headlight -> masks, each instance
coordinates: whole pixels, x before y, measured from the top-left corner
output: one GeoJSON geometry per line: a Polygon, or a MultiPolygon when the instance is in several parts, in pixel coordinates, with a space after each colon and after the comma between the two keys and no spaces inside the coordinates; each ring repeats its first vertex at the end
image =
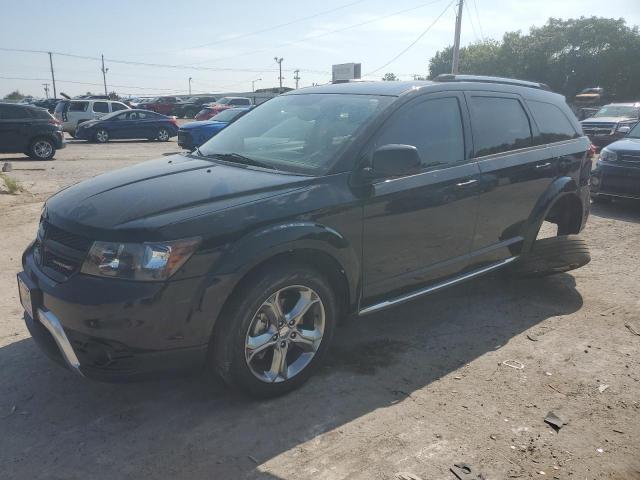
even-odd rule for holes
{"type": "Polygon", "coordinates": [[[139,244],[131,243],[94,242],[83,264],[81,272],[90,275],[117,278],[140,281],[160,281],[165,280],[175,273],[191,256],[195,251],[200,242],[200,238],[190,238],[177,241],[139,244]]]}
{"type": "Polygon", "coordinates": [[[615,162],[617,159],[617,154],[614,152],[605,148],[604,147],[601,151],[599,160],[606,162],[615,162]]]}

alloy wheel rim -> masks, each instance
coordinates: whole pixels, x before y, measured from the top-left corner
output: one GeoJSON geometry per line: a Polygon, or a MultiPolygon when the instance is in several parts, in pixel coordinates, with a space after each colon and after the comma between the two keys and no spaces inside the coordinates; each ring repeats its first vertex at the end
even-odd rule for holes
{"type": "Polygon", "coordinates": [[[40,141],[35,144],[34,149],[35,154],[40,158],[45,158],[49,156],[52,152],[52,147],[50,143],[45,141],[40,141]]]}
{"type": "Polygon", "coordinates": [[[319,295],[311,288],[299,284],[280,289],[268,297],[254,314],[245,338],[245,360],[253,375],[265,383],[280,383],[291,379],[301,373],[311,362],[318,350],[323,338],[326,318],[324,305],[319,295]]]}
{"type": "Polygon", "coordinates": [[[161,141],[164,141],[168,139],[168,132],[165,130],[160,130],[158,137],[161,141]]]}
{"type": "Polygon", "coordinates": [[[96,136],[100,142],[106,142],[108,138],[108,134],[106,131],[102,130],[98,132],[96,136]]]}

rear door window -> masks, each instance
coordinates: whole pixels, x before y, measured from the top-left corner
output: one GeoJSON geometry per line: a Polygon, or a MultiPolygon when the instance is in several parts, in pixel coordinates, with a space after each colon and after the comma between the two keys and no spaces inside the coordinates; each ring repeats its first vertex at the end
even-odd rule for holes
{"type": "Polygon", "coordinates": [[[527,147],[533,145],[531,129],[528,117],[520,101],[516,98],[483,96],[470,96],[469,107],[472,124],[475,157],[479,157],[527,147]]]}
{"type": "Polygon", "coordinates": [[[83,112],[87,111],[89,103],[90,102],[71,102],[68,111],[71,112],[83,112]]]}
{"type": "Polygon", "coordinates": [[[437,165],[457,163],[465,159],[463,126],[459,102],[454,96],[423,101],[406,106],[395,112],[388,122],[382,127],[382,132],[375,143],[375,148],[389,144],[400,144],[416,146],[424,168],[437,165]]]}
{"type": "Polygon", "coordinates": [[[48,111],[43,109],[30,109],[30,112],[33,117],[33,118],[40,119],[47,119],[47,120],[52,118],[48,111]]]}
{"type": "Polygon", "coordinates": [[[106,102],[94,102],[93,107],[93,112],[100,113],[109,113],[109,104],[106,102]]]}
{"type": "Polygon", "coordinates": [[[555,105],[549,103],[529,100],[526,101],[537,125],[540,133],[536,138],[536,144],[543,144],[572,139],[579,136],[569,120],[563,112],[555,105]]]}

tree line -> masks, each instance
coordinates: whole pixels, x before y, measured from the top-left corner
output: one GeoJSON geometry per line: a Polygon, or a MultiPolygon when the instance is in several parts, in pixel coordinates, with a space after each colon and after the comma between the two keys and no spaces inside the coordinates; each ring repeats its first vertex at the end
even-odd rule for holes
{"type": "MultiPolygon", "coordinates": [[[[551,18],[541,27],[532,27],[527,35],[518,31],[505,33],[502,40],[489,40],[472,44],[460,49],[459,74],[469,74],[501,76],[546,83],[554,90],[570,98],[586,87],[602,87],[609,98],[619,101],[640,101],[640,33],[637,26],[629,27],[624,19],[582,18],[564,20],[551,18]]],[[[451,73],[452,51],[451,46],[437,52],[429,62],[429,79],[444,73],[451,73]]]]}

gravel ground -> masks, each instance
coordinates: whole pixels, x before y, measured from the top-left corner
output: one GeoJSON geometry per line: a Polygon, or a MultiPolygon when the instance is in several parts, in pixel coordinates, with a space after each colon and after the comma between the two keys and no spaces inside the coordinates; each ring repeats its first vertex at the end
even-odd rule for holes
{"type": "Polygon", "coordinates": [[[276,400],[258,402],[233,394],[213,379],[201,376],[125,385],[102,384],[84,380],[50,363],[38,350],[24,326],[15,283],[22,250],[34,236],[42,202],[57,189],[103,172],[178,151],[175,140],[169,143],[124,141],[101,145],[71,142],[52,162],[35,162],[16,155],[0,155],[0,163],[11,159],[14,170],[9,175],[21,182],[26,191],[16,195],[0,194],[0,236],[3,252],[0,262],[0,477],[11,479],[244,479],[393,479],[398,472],[412,472],[425,480],[454,479],[448,468],[463,461],[489,479],[530,478],[640,480],[640,335],[640,289],[640,205],[629,202],[594,207],[584,235],[591,247],[593,262],[575,272],[537,280],[507,280],[499,274],[462,285],[388,311],[348,322],[337,331],[336,342],[321,373],[300,390],[276,400]],[[568,423],[557,433],[542,421],[550,410],[559,413],[568,423]],[[506,360],[520,361],[525,368],[516,369],[503,365],[506,360]]]}

